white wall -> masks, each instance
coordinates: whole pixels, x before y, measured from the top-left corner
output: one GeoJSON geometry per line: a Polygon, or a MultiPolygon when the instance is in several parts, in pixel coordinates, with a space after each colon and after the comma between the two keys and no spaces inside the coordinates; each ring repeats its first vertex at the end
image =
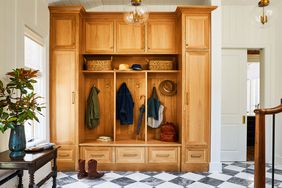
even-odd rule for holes
{"type": "MultiPolygon", "coordinates": [[[[259,28],[252,24],[252,15],[251,13],[256,3],[247,5],[238,5],[237,3],[233,5],[231,1],[227,0],[223,0],[222,15],[222,23],[223,27],[222,32],[222,40],[223,48],[265,48],[265,61],[263,65],[262,80],[263,84],[264,84],[262,96],[263,103],[262,106],[265,107],[272,107],[278,105],[280,100],[279,100],[282,96],[278,89],[281,88],[281,69],[282,71],[281,63],[279,59],[281,59],[281,52],[282,48],[281,43],[277,40],[279,36],[281,41],[281,20],[277,19],[275,24],[268,28],[264,29],[259,28]],[[278,32],[277,26],[279,22],[280,28],[280,35],[278,32]],[[230,2],[227,4],[223,2],[230,2]],[[281,67],[280,69],[277,67],[281,67]]],[[[267,128],[266,147],[266,156],[268,162],[271,158],[271,126],[268,126],[267,128]]],[[[277,5],[282,1],[277,0],[274,0],[271,2],[277,5]]],[[[267,119],[267,122],[271,122],[271,119],[267,119]]],[[[280,157],[282,152],[280,145],[280,157]]],[[[282,120],[277,124],[282,124],[282,120]]],[[[281,12],[280,15],[281,18],[281,12]]]]}
{"type": "MultiPolygon", "coordinates": [[[[45,39],[47,46],[47,56],[48,58],[49,44],[49,14],[47,0],[0,0],[0,23],[1,27],[0,32],[0,79],[3,79],[5,77],[5,73],[17,67],[23,67],[24,63],[24,27],[25,25],[40,35],[45,39]]],[[[0,152],[8,149],[9,131],[4,134],[0,133],[0,152]]],[[[40,169],[35,175],[37,181],[46,175],[50,170],[50,163],[40,169]]],[[[17,178],[14,179],[6,184],[5,183],[5,187],[15,187],[17,178]]],[[[24,181],[25,187],[27,187],[28,179],[27,174],[25,171],[24,181]]],[[[2,175],[8,171],[0,171],[0,178],[4,176],[2,175]]],[[[49,61],[47,57],[47,62],[49,61]]]]}

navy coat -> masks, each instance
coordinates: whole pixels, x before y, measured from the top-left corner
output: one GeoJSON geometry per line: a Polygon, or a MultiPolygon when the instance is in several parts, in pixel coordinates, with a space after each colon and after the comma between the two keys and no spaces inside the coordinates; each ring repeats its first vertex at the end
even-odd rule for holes
{"type": "Polygon", "coordinates": [[[116,116],[117,120],[120,120],[120,124],[123,125],[128,125],[133,124],[133,114],[134,104],[132,96],[129,90],[126,85],[126,83],[122,83],[122,84],[119,89],[116,96],[116,107],[117,111],[116,112],[116,116]]]}

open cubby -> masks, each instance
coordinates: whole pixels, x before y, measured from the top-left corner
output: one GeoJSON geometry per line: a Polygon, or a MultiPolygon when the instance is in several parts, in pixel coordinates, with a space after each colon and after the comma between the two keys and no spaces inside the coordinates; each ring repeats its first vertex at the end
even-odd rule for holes
{"type": "MultiPolygon", "coordinates": [[[[177,63],[177,59],[175,55],[137,55],[131,56],[127,55],[113,56],[112,68],[116,70],[100,71],[93,71],[81,70],[82,80],[82,89],[81,93],[84,93],[84,97],[81,103],[84,108],[80,118],[84,118],[87,105],[87,99],[91,88],[94,84],[100,91],[99,95],[100,109],[100,123],[95,129],[88,129],[85,124],[85,122],[81,124],[80,144],[106,145],[117,144],[115,145],[132,144],[138,145],[149,144],[155,145],[170,144],[178,144],[182,142],[169,143],[160,141],[160,128],[153,129],[147,126],[147,100],[151,95],[153,87],[156,87],[158,96],[160,101],[165,108],[163,113],[164,113],[163,123],[170,122],[174,124],[177,128],[180,137],[181,116],[179,113],[178,109],[181,109],[181,98],[178,94],[171,96],[164,96],[159,90],[159,84],[164,80],[170,80],[176,83],[178,92],[181,92],[181,70],[153,70],[131,71],[121,71],[117,70],[120,63],[131,64],[142,64],[143,69],[144,68],[148,67],[146,59],[171,59],[175,59],[175,63],[174,68],[178,67],[177,63]],[[133,125],[121,125],[119,120],[116,119],[116,94],[122,83],[126,83],[134,101],[133,120],[133,125]],[[145,100],[146,111],[142,120],[141,129],[139,135],[137,135],[137,130],[139,113],[139,109],[145,100]],[[100,136],[109,136],[113,138],[113,142],[99,142],[95,140],[100,136]]],[[[95,58],[95,56],[93,57],[87,56],[87,58],[95,58]]]]}

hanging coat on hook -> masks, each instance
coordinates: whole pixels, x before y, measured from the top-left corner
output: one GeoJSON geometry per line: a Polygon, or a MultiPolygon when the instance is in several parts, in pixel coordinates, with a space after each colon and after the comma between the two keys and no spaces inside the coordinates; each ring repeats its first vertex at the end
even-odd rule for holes
{"type": "Polygon", "coordinates": [[[148,100],[148,126],[152,127],[153,128],[158,128],[161,124],[163,119],[163,115],[164,107],[160,102],[157,95],[156,87],[153,87],[152,95],[148,100]]]}
{"type": "Polygon", "coordinates": [[[87,100],[87,105],[85,121],[86,121],[86,126],[91,129],[92,129],[98,126],[100,117],[99,102],[98,95],[100,91],[96,86],[93,86],[91,89],[89,96],[87,100]]]}
{"type": "Polygon", "coordinates": [[[120,120],[121,125],[128,125],[133,124],[133,112],[134,104],[132,96],[129,90],[126,85],[126,83],[122,83],[117,93],[116,104],[117,109],[116,114],[117,121],[118,120],[120,120]]]}

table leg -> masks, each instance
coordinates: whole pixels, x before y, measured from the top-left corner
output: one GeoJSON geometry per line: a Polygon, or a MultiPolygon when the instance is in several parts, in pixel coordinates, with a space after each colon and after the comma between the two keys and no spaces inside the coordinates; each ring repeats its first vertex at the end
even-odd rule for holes
{"type": "Polygon", "coordinates": [[[53,184],[52,188],[56,188],[56,184],[57,172],[57,168],[56,155],[53,160],[53,167],[52,168],[53,174],[52,178],[53,176],[53,184]]]}
{"type": "Polygon", "coordinates": [[[34,176],[34,172],[33,171],[29,171],[29,188],[37,188],[37,185],[35,183],[34,176]]]}
{"type": "Polygon", "coordinates": [[[19,170],[18,177],[19,179],[18,184],[18,188],[23,188],[23,184],[22,180],[23,174],[23,170],[19,170]]]}

